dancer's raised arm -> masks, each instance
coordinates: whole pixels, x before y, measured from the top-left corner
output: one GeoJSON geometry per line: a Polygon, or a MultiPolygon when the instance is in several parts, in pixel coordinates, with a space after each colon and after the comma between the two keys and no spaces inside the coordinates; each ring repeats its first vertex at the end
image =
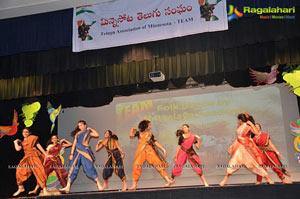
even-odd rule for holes
{"type": "Polygon", "coordinates": [[[18,151],[22,150],[22,146],[18,143],[21,143],[21,140],[17,139],[15,140],[14,141],[14,146],[16,151],[18,151]]]}
{"type": "Polygon", "coordinates": [[[72,146],[73,145],[72,142],[69,141],[65,139],[61,139],[60,141],[62,144],[63,142],[62,147],[67,148],[72,146]]]}
{"type": "Polygon", "coordinates": [[[129,133],[130,138],[134,138],[136,133],[138,130],[137,128],[131,128],[130,132],[129,133]]]}
{"type": "Polygon", "coordinates": [[[195,134],[197,142],[195,145],[198,150],[200,149],[200,144],[201,140],[200,136],[196,135],[195,134]]]}
{"type": "Polygon", "coordinates": [[[99,138],[99,133],[94,129],[90,127],[87,127],[87,130],[91,132],[90,135],[90,136],[95,138],[99,138]]]}
{"type": "Polygon", "coordinates": [[[96,148],[95,147],[96,152],[100,151],[104,146],[103,144],[103,140],[99,140],[97,143],[96,148]]]}
{"type": "Polygon", "coordinates": [[[247,124],[251,127],[251,131],[256,135],[259,133],[257,129],[253,123],[249,120],[248,119],[247,124]]]}

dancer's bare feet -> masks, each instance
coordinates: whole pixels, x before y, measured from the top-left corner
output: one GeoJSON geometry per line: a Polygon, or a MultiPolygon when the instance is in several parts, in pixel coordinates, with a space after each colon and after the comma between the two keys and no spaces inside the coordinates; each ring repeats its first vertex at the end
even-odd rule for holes
{"type": "Polygon", "coordinates": [[[63,188],[59,189],[59,191],[67,193],[67,194],[70,193],[71,185],[71,179],[69,178],[67,182],[67,185],[63,188]]]}
{"type": "Polygon", "coordinates": [[[128,188],[127,181],[126,183],[126,178],[123,178],[122,183],[123,181],[123,189],[120,191],[126,191],[128,188]]]}
{"type": "Polygon", "coordinates": [[[98,184],[97,182],[98,191],[103,191],[104,190],[104,186],[102,187],[100,183],[98,184]]]}
{"type": "Polygon", "coordinates": [[[33,190],[28,192],[29,195],[33,194],[37,194],[37,191],[39,190],[33,190]]]}
{"type": "Polygon", "coordinates": [[[136,190],[136,186],[133,186],[128,189],[130,190],[136,190]]]}
{"type": "Polygon", "coordinates": [[[256,184],[257,185],[259,185],[263,183],[261,181],[257,181],[256,184]]]}
{"type": "Polygon", "coordinates": [[[44,188],[43,189],[43,195],[46,196],[51,194],[49,193],[46,187],[44,188]]]}
{"type": "Polygon", "coordinates": [[[265,175],[265,178],[269,184],[274,184],[274,181],[272,180],[271,179],[268,174],[266,177],[265,175]]]}
{"type": "MultiPolygon", "coordinates": [[[[104,186],[103,188],[98,177],[95,179],[95,183],[96,182],[98,189],[98,191],[103,191],[104,190],[104,186]]],[[[105,182],[104,181],[104,183],[105,183],[105,182]]]]}
{"type": "Polygon", "coordinates": [[[70,193],[70,186],[67,185],[66,187],[59,189],[59,191],[67,193],[67,194],[70,193]]]}
{"type": "Polygon", "coordinates": [[[38,185],[36,185],[35,189],[31,191],[30,190],[28,194],[30,195],[33,194],[37,194],[38,190],[40,186],[38,185]]]}
{"type": "Polygon", "coordinates": [[[107,180],[104,180],[103,186],[103,190],[106,189],[108,189],[107,180]]]}
{"type": "Polygon", "coordinates": [[[224,186],[226,183],[230,175],[227,171],[226,173],[223,180],[221,181],[219,185],[222,186],[224,186]]]}
{"type": "Polygon", "coordinates": [[[267,180],[269,184],[275,184],[273,183],[275,182],[270,179],[267,180]]]}
{"type": "Polygon", "coordinates": [[[126,187],[125,185],[121,191],[126,191],[128,188],[127,184],[126,187]]]}
{"type": "Polygon", "coordinates": [[[204,174],[201,174],[200,177],[203,182],[205,187],[208,187],[209,186],[205,178],[204,174]]]}
{"type": "Polygon", "coordinates": [[[136,190],[137,186],[137,182],[135,181],[133,181],[133,183],[131,187],[130,186],[129,190],[136,190]]]}
{"type": "Polygon", "coordinates": [[[168,184],[165,184],[166,187],[170,186],[176,181],[174,179],[170,178],[167,183],[168,184]]]}
{"type": "Polygon", "coordinates": [[[17,196],[21,193],[25,191],[24,187],[23,186],[19,186],[17,191],[13,194],[14,197],[17,196]]]}
{"type": "Polygon", "coordinates": [[[282,181],[283,184],[292,184],[294,182],[284,179],[282,181]]]}
{"type": "Polygon", "coordinates": [[[226,180],[224,178],[219,184],[220,186],[224,186],[226,182],[226,180]]]}

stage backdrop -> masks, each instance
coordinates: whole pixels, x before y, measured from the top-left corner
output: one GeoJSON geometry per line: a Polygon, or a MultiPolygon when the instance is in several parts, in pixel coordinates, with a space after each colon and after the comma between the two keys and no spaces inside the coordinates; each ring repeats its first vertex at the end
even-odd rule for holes
{"type": "Polygon", "coordinates": [[[73,10],[73,52],[77,52],[92,49],[98,49],[133,44],[166,39],[205,32],[218,31],[228,29],[226,6],[226,0],[209,0],[206,5],[204,0],[122,0],[114,0],[116,1],[78,7],[73,10]]]}
{"type": "MultiPolygon", "coordinates": [[[[186,123],[190,125],[191,132],[199,135],[202,139],[200,150],[196,150],[204,167],[204,173],[209,183],[218,183],[224,176],[230,156],[227,153],[227,149],[236,137],[237,115],[246,112],[254,116],[255,120],[261,124],[264,131],[270,133],[272,141],[284,157],[283,162],[291,172],[299,171],[299,164],[294,156],[293,142],[294,137],[289,132],[289,122],[299,118],[296,96],[290,92],[283,84],[277,85],[237,89],[227,85],[169,91],[114,98],[113,102],[109,105],[93,108],[76,107],[64,109],[59,117],[58,126],[58,133],[60,138],[66,138],[71,141],[70,132],[76,127],[77,121],[83,119],[87,121],[88,125],[96,129],[100,135],[99,139],[103,139],[105,130],[110,129],[118,135],[120,145],[124,150],[126,154],[124,161],[127,178],[130,185],[132,180],[132,167],[135,151],[139,140],[129,138],[130,127],[137,127],[139,121],[145,118],[151,119],[153,133],[160,143],[166,148],[168,155],[167,159],[169,163],[168,174],[171,175],[171,171],[174,164],[173,160],[175,155],[177,145],[176,130],[186,123]]],[[[164,186],[164,181],[156,170],[145,165],[138,186],[143,187],[164,186]]],[[[202,184],[201,180],[192,170],[187,162],[187,166],[183,171],[182,176],[178,177],[175,185],[181,185],[202,184]]],[[[73,186],[73,191],[95,190],[96,186],[81,171],[73,186]]],[[[229,179],[229,183],[255,182],[256,177],[246,169],[242,169],[229,179]]],[[[97,170],[100,178],[102,178],[102,171],[108,154],[105,150],[95,153],[97,170]]],[[[114,175],[110,180],[110,188],[122,188],[121,180],[114,175]]],[[[94,151],[97,140],[91,139],[91,145],[94,151]]],[[[273,180],[278,181],[277,177],[273,175],[273,180]]],[[[70,155],[69,149],[64,155],[70,155]]]]}

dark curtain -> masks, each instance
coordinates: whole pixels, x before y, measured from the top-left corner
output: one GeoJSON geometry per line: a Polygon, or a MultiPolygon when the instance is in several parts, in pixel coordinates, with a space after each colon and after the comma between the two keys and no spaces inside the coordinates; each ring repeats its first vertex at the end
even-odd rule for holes
{"type": "Polygon", "coordinates": [[[246,45],[235,48],[221,49],[205,51],[200,51],[193,53],[177,54],[177,55],[136,62],[109,65],[101,67],[95,67],[72,71],[41,75],[35,75],[24,77],[5,79],[0,79],[0,99],[11,99],[64,93],[88,90],[100,88],[112,87],[151,82],[148,76],[149,72],[158,70],[164,73],[166,80],[185,78],[191,76],[202,76],[217,73],[230,72],[252,68],[262,67],[277,64],[296,63],[300,61],[300,38],[291,39],[272,42],[259,43],[252,45],[246,45]]]}
{"type": "Polygon", "coordinates": [[[55,48],[72,45],[72,25],[73,9],[64,10],[39,14],[7,19],[0,20],[0,25],[1,29],[0,34],[0,56],[9,55],[24,52],[45,50],[55,48]]]}

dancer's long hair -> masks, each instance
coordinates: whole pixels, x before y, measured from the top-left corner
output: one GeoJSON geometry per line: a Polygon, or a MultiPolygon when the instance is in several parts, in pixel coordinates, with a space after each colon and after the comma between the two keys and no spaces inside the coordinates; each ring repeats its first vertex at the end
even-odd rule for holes
{"type": "Polygon", "coordinates": [[[143,132],[147,129],[150,122],[151,121],[144,119],[146,120],[143,120],[139,123],[138,128],[139,128],[139,132],[143,132]]]}
{"type": "MultiPolygon", "coordinates": [[[[74,137],[75,137],[76,133],[80,131],[79,126],[78,128],[78,124],[77,127],[71,132],[71,136],[74,137]]],[[[82,124],[87,125],[86,121],[82,120],[81,120],[77,122],[77,124],[80,123],[84,123],[82,124]]]]}
{"type": "Polygon", "coordinates": [[[253,117],[252,116],[247,114],[246,112],[245,114],[243,113],[240,114],[236,117],[241,120],[243,122],[251,121],[255,126],[255,121],[253,117]]]}
{"type": "Polygon", "coordinates": [[[31,134],[32,133],[30,129],[31,128],[25,127],[24,127],[22,131],[23,133],[23,130],[28,130],[29,134],[31,134]]]}
{"type": "Polygon", "coordinates": [[[260,124],[258,123],[255,124],[257,125],[261,128],[259,129],[262,130],[262,128],[260,124]]]}
{"type": "Polygon", "coordinates": [[[184,135],[184,131],[180,129],[179,128],[176,132],[176,136],[179,137],[178,142],[179,145],[181,145],[181,144],[184,140],[183,133],[184,135]]]}
{"type": "Polygon", "coordinates": [[[115,134],[110,130],[107,130],[103,133],[106,134],[104,133],[109,132],[109,137],[114,139],[117,140],[118,140],[118,136],[115,134]]]}
{"type": "Polygon", "coordinates": [[[188,124],[183,124],[182,127],[185,126],[188,128],[190,128],[188,124]]]}
{"type": "MultiPolygon", "coordinates": [[[[246,114],[248,113],[242,114],[243,113],[239,114],[237,118],[244,122],[251,121],[255,126],[255,121],[253,117],[253,116],[246,114]]],[[[255,137],[255,135],[252,131],[250,136],[251,138],[255,137]]]]}
{"type": "Polygon", "coordinates": [[[52,140],[51,142],[53,136],[56,136],[58,140],[57,143],[58,145],[60,142],[60,140],[59,140],[57,135],[52,135],[48,141],[46,143],[46,147],[47,147],[51,144],[53,144],[52,140]]]}

